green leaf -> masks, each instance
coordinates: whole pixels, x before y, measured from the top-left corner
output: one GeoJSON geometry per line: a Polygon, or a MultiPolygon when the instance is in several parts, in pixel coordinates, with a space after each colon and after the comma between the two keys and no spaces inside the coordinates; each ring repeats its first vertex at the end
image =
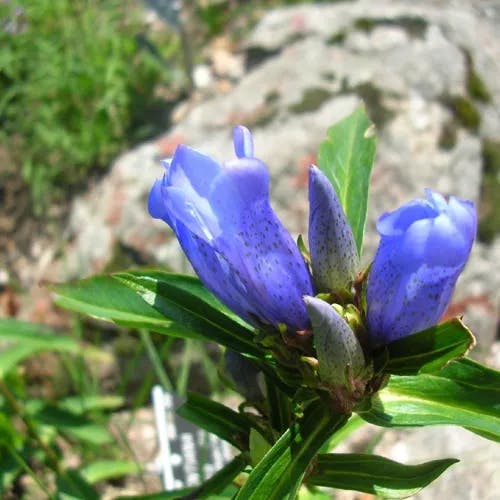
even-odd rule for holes
{"type": "Polygon", "coordinates": [[[57,498],[61,500],[94,500],[99,498],[99,494],[82,476],[78,470],[66,470],[58,476],[56,480],[57,492],[58,493],[57,498]]]}
{"type": "Polygon", "coordinates": [[[82,476],[88,483],[93,484],[100,481],[122,477],[128,475],[138,474],[139,470],[138,466],[133,462],[121,460],[101,460],[85,465],[80,471],[82,476]]]}
{"type": "Polygon", "coordinates": [[[192,393],[188,393],[187,401],[177,409],[177,414],[209,432],[232,444],[237,448],[246,452],[249,448],[249,437],[251,426],[250,420],[243,415],[217,402],[198,394],[192,393]]]}
{"type": "Polygon", "coordinates": [[[415,494],[438,477],[449,467],[459,461],[455,459],[436,460],[417,465],[405,465],[380,456],[363,454],[326,454],[318,456],[313,469],[308,479],[308,483],[319,486],[358,491],[369,493],[387,498],[404,498],[415,494]]]}
{"type": "Polygon", "coordinates": [[[160,271],[132,271],[124,273],[118,273],[112,276],[131,289],[148,304],[160,313],[185,329],[196,333],[197,337],[209,341],[213,341],[242,353],[262,357],[262,353],[254,341],[254,332],[252,328],[231,312],[206,290],[198,279],[194,277],[160,271]]]}
{"type": "Polygon", "coordinates": [[[325,443],[321,450],[322,452],[326,452],[331,451],[341,444],[349,436],[367,423],[357,414],[353,414],[345,424],[327,441],[325,443]]]}
{"type": "Polygon", "coordinates": [[[83,416],[75,414],[54,406],[45,405],[38,409],[31,415],[36,422],[54,428],[59,432],[63,432],[79,440],[98,445],[106,444],[112,442],[112,437],[105,426],[99,424],[83,416]]]}
{"type": "Polygon", "coordinates": [[[474,338],[469,329],[464,325],[460,319],[457,318],[395,341],[386,346],[388,358],[388,362],[383,369],[384,372],[400,375],[414,375],[420,373],[436,372],[450,361],[465,355],[474,344],[474,338]]]}
{"type": "Polygon", "coordinates": [[[271,448],[271,445],[266,438],[264,438],[260,432],[253,428],[252,428],[250,432],[249,440],[249,444],[251,463],[255,467],[259,462],[271,448]]]}
{"type": "Polygon", "coordinates": [[[2,378],[20,362],[38,352],[51,350],[61,352],[77,352],[79,348],[79,343],[69,337],[57,334],[48,328],[43,326],[11,319],[0,319],[0,343],[6,341],[10,344],[4,347],[0,353],[0,378],[2,378]]]}
{"type": "MultiPolygon", "coordinates": [[[[240,454],[227,464],[199,487],[190,494],[190,497],[198,499],[207,498],[213,499],[217,495],[222,494],[225,489],[231,484],[233,480],[239,473],[243,471],[248,464],[248,456],[245,454],[240,454]]],[[[229,498],[234,497],[231,494],[229,498]]]]}
{"type": "MultiPolygon", "coordinates": [[[[52,285],[53,297],[56,304],[65,308],[101,319],[111,321],[119,325],[134,328],[145,328],[160,333],[176,336],[177,329],[172,328],[172,323],[146,302],[132,290],[119,281],[110,276],[103,275],[89,278],[73,283],[52,285]]],[[[178,336],[182,336],[180,331],[178,336]]]]}
{"type": "Polygon", "coordinates": [[[115,498],[114,500],[180,500],[187,496],[188,499],[193,498],[190,496],[195,489],[192,487],[187,487],[185,488],[157,493],[141,495],[134,495],[120,496],[115,498]]]}
{"type": "Polygon", "coordinates": [[[152,331],[176,337],[218,342],[223,345],[255,357],[262,357],[262,352],[254,341],[254,332],[252,328],[223,305],[194,277],[155,270],[133,270],[128,272],[109,275],[96,276],[73,283],[52,286],[55,302],[62,307],[102,319],[112,321],[119,325],[152,331]]]}
{"type": "Polygon", "coordinates": [[[114,395],[103,395],[85,396],[81,395],[79,396],[74,396],[68,397],[60,401],[58,405],[61,409],[66,410],[74,414],[78,415],[95,410],[114,410],[124,405],[126,399],[122,396],[114,395]]]}
{"type": "Polygon", "coordinates": [[[500,391],[500,371],[487,367],[468,358],[463,358],[452,362],[445,366],[438,374],[441,377],[450,379],[465,385],[471,388],[487,389],[491,389],[496,391],[500,391]]]}
{"type": "Polygon", "coordinates": [[[280,434],[286,430],[290,421],[290,401],[287,396],[274,381],[270,376],[266,375],[265,378],[266,390],[265,394],[270,421],[272,428],[279,432],[280,434]]]}
{"type": "Polygon", "coordinates": [[[18,475],[21,473],[22,469],[21,464],[15,459],[11,453],[7,453],[8,447],[3,450],[0,445],[0,452],[1,456],[0,465],[0,494],[6,493],[5,492],[12,484],[18,475]]]}
{"type": "Polygon", "coordinates": [[[376,147],[376,139],[373,132],[373,125],[367,117],[363,106],[359,106],[353,113],[328,129],[327,138],[320,146],[318,157],[319,167],[330,180],[335,189],[353,232],[359,255],[361,254],[367,207],[369,183],[376,147]]]}
{"type": "Polygon", "coordinates": [[[284,433],[254,469],[235,498],[241,500],[275,500],[282,499],[286,494],[292,499],[299,488],[303,475],[314,457],[325,441],[347,421],[347,415],[335,415],[319,401],[315,401],[307,408],[303,418],[284,433]]]}
{"type": "Polygon", "coordinates": [[[21,447],[24,437],[23,433],[18,430],[15,426],[12,418],[10,415],[8,416],[4,413],[0,411],[0,451],[2,447],[4,447],[17,449],[21,447]]]}
{"type": "MultiPolygon", "coordinates": [[[[457,360],[452,368],[445,367],[441,372],[414,376],[392,376],[388,385],[373,398],[371,409],[365,412],[359,412],[360,416],[368,422],[385,427],[406,427],[444,424],[461,426],[490,439],[500,441],[500,385],[495,387],[488,384],[490,380],[486,374],[487,368],[483,374],[486,380],[486,384],[475,383],[466,376],[465,372],[471,369],[471,365],[457,360]],[[451,377],[457,373],[461,374],[462,378],[447,378],[440,373],[451,377]],[[459,369],[465,365],[464,371],[459,369]]],[[[472,372],[478,369],[474,365],[472,372]]]]}

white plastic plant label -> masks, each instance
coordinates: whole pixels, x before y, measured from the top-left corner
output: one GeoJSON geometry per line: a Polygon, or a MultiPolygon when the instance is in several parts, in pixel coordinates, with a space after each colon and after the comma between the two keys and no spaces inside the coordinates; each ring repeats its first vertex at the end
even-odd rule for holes
{"type": "Polygon", "coordinates": [[[234,457],[231,445],[216,436],[201,429],[176,414],[176,409],[183,401],[178,397],[158,386],[152,388],[152,399],[155,417],[159,449],[159,461],[164,488],[168,491],[197,486],[209,478],[234,457]]]}

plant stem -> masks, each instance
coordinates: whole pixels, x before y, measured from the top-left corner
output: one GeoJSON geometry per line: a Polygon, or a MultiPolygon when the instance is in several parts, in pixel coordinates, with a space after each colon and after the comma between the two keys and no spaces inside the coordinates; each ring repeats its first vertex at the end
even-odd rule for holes
{"type": "Polygon", "coordinates": [[[32,469],[26,462],[22,456],[12,447],[8,445],[8,451],[12,457],[20,466],[25,472],[27,474],[35,481],[39,488],[43,491],[47,498],[54,499],[54,495],[50,493],[49,489],[43,484],[39,478],[32,469]]]}
{"type": "Polygon", "coordinates": [[[60,473],[61,471],[59,460],[55,453],[44,441],[39,434],[35,424],[33,422],[26,414],[24,407],[14,396],[7,387],[3,380],[0,380],[0,392],[4,397],[14,413],[19,417],[26,427],[28,434],[39,446],[44,452],[51,467],[56,473],[60,473]]]}
{"type": "Polygon", "coordinates": [[[151,336],[149,332],[145,330],[140,330],[140,336],[156,375],[163,388],[168,391],[173,391],[174,387],[165,370],[163,366],[159,355],[152,341],[151,336]]]}

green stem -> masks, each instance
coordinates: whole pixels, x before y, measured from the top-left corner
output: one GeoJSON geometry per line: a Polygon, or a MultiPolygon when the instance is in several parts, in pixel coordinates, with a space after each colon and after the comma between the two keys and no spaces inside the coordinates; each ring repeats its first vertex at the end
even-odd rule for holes
{"type": "Polygon", "coordinates": [[[286,430],[290,423],[290,399],[281,391],[270,377],[265,376],[266,390],[266,398],[269,418],[272,428],[279,432],[279,435],[286,430]]]}
{"type": "Polygon", "coordinates": [[[140,330],[141,339],[146,350],[146,352],[153,367],[153,369],[160,383],[164,389],[170,392],[174,390],[173,384],[169,378],[163,366],[159,355],[152,341],[151,336],[149,332],[145,330],[140,330]]]}
{"type": "Polygon", "coordinates": [[[193,353],[196,347],[195,341],[191,339],[186,339],[184,346],[184,350],[180,372],[179,376],[177,378],[176,389],[177,387],[177,393],[181,396],[185,396],[187,392],[188,380],[189,374],[191,369],[191,365],[193,357],[193,353]]]}
{"type": "Polygon", "coordinates": [[[259,500],[263,498],[267,500],[281,500],[285,497],[294,498],[315,457],[327,439],[342,428],[348,419],[347,415],[333,413],[329,407],[321,400],[315,400],[306,408],[303,418],[296,422],[284,433],[252,471],[245,484],[236,495],[236,500],[259,500]]]}
{"type": "Polygon", "coordinates": [[[59,460],[55,453],[44,441],[39,434],[35,424],[33,422],[27,415],[23,406],[14,396],[10,391],[4,382],[0,379],[0,393],[2,394],[14,413],[21,419],[25,426],[29,435],[39,446],[43,451],[52,469],[59,474],[61,471],[59,460]]]}
{"type": "Polygon", "coordinates": [[[51,494],[48,488],[43,484],[39,478],[27,463],[24,459],[15,449],[8,445],[8,451],[12,457],[19,465],[24,471],[27,474],[31,477],[48,498],[53,499],[55,498],[53,494],[51,494]]]}

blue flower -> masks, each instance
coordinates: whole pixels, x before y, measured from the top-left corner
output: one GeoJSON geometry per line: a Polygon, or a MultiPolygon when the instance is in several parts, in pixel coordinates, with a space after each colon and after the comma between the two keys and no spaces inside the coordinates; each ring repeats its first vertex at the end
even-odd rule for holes
{"type": "Polygon", "coordinates": [[[426,189],[426,199],[413,200],[393,212],[382,215],[378,221],[377,226],[381,241],[368,277],[367,294],[367,319],[370,338],[374,345],[383,345],[394,340],[433,326],[439,321],[451,298],[456,281],[468,258],[476,232],[477,218],[473,203],[452,197],[447,201],[439,194],[426,189]]]}
{"type": "Polygon", "coordinates": [[[257,326],[285,324],[290,330],[301,330],[310,326],[302,296],[313,295],[312,280],[307,267],[295,243],[270,206],[269,197],[269,173],[266,166],[253,156],[253,141],[249,130],[241,126],[235,128],[233,136],[236,159],[220,164],[208,157],[184,145],[178,146],[171,163],[165,163],[166,171],[163,179],[155,182],[149,197],[149,211],[151,215],[168,223],[175,233],[184,251],[201,280],[210,291],[241,317],[257,326]]]}
{"type": "Polygon", "coordinates": [[[357,272],[359,263],[359,259],[353,233],[334,188],[328,178],[316,166],[311,166],[309,172],[309,200],[310,204],[309,227],[308,233],[314,282],[318,290],[322,292],[332,292],[349,290],[357,272]]]}

